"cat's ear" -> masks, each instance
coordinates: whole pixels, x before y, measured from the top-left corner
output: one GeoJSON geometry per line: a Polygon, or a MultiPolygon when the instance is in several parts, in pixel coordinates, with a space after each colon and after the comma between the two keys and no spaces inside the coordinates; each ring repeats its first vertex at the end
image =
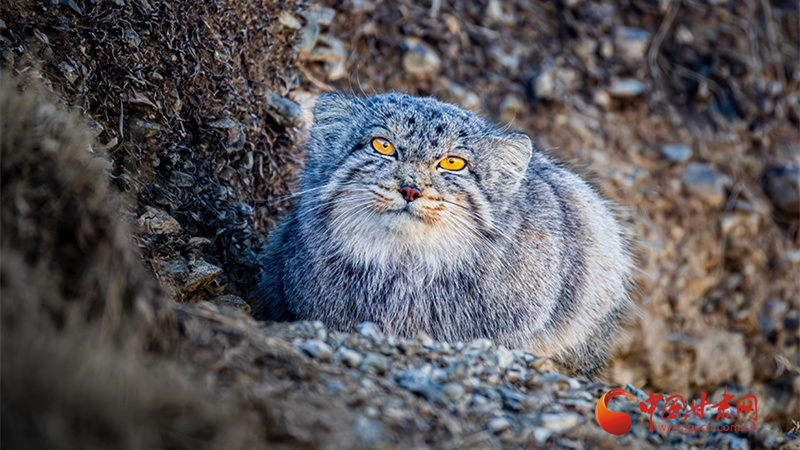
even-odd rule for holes
{"type": "Polygon", "coordinates": [[[500,139],[500,145],[505,153],[503,156],[504,162],[509,165],[510,171],[516,174],[521,178],[524,176],[532,156],[533,146],[531,139],[526,134],[518,132],[511,132],[503,135],[500,139]]]}
{"type": "Polygon", "coordinates": [[[323,125],[332,121],[337,121],[346,119],[352,116],[351,110],[353,106],[353,101],[342,94],[336,93],[330,93],[322,96],[318,99],[314,107],[314,125],[323,125]]]}
{"type": "Polygon", "coordinates": [[[522,133],[508,133],[496,134],[490,138],[488,151],[483,152],[477,168],[483,173],[482,186],[487,194],[499,201],[512,195],[517,191],[525,175],[530,160],[532,156],[533,146],[529,137],[522,133]]]}

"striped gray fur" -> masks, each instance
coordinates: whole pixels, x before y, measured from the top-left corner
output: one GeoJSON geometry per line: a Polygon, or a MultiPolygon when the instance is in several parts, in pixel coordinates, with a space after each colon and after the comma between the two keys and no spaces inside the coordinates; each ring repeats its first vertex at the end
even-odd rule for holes
{"type": "Polygon", "coordinates": [[[576,175],[535,150],[525,134],[504,132],[472,113],[434,99],[392,94],[357,99],[329,93],[318,100],[308,147],[308,159],[296,207],[273,234],[252,298],[256,318],[280,321],[303,319],[319,320],[335,329],[348,329],[365,320],[380,323],[387,332],[411,338],[423,330],[437,340],[462,341],[485,337],[508,347],[523,348],[551,357],[573,373],[593,377],[606,365],[621,324],[633,309],[628,290],[632,264],[622,229],[608,203],[576,175]],[[388,139],[398,149],[394,159],[380,154],[369,144],[375,137],[388,139]],[[467,160],[467,167],[455,173],[436,166],[444,157],[455,155],[467,160]],[[410,202],[398,190],[410,183],[420,188],[423,196],[410,202]]]}

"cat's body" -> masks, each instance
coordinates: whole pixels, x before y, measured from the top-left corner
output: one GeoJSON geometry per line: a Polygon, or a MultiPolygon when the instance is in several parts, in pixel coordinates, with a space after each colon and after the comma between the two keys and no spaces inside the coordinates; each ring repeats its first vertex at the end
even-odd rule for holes
{"type": "Polygon", "coordinates": [[[592,376],[606,364],[614,333],[632,308],[627,291],[631,264],[620,226],[604,201],[578,177],[535,150],[526,135],[502,132],[473,114],[436,100],[393,94],[353,100],[336,94],[322,97],[317,104],[309,146],[309,158],[297,207],[273,236],[254,297],[255,317],[273,320],[317,319],[336,329],[348,329],[365,320],[382,324],[386,331],[411,338],[422,330],[436,339],[454,341],[487,337],[500,344],[551,356],[574,373],[592,376]]]}

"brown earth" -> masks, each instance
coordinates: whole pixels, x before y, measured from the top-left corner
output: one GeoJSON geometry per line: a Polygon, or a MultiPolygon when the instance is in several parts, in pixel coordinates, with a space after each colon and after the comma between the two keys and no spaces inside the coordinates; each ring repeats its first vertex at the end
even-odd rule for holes
{"type": "MultiPolygon", "coordinates": [[[[289,195],[302,160],[303,107],[327,89],[366,94],[394,90],[436,97],[458,103],[531,134],[539,148],[579,168],[614,200],[630,227],[640,271],[637,278],[642,317],[623,347],[608,381],[649,391],[716,396],[723,390],[759,395],[759,419],[788,431],[800,415],[800,211],[768,186],[776,170],[800,163],[800,14],[794,2],[541,2],[435,3],[338,1],[312,7],[298,2],[186,2],[46,3],[14,0],[0,5],[0,61],[17,86],[52,89],[60,108],[79,112],[88,129],[54,109],[36,109],[44,95],[12,104],[11,87],[2,90],[2,328],[3,444],[59,443],[66,448],[91,446],[245,448],[268,442],[281,447],[356,446],[351,429],[368,394],[342,404],[330,382],[331,367],[314,363],[292,345],[293,329],[256,323],[224,304],[249,309],[241,300],[266,231],[289,206],[289,195]],[[665,145],[687,145],[688,158],[669,157],[665,145]],[[47,152],[50,141],[69,142],[61,152],[47,152]],[[154,283],[138,261],[139,255],[160,283],[154,283]],[[92,141],[88,158],[84,138],[92,141]]],[[[398,445],[483,446],[464,437],[481,431],[483,418],[461,419],[461,435],[452,424],[410,434],[400,426],[390,440],[398,445]]],[[[749,437],[751,444],[770,447],[765,439],[749,437]]],[[[569,438],[594,443],[585,432],[569,438]]],[[[405,400],[427,411],[422,399],[405,400]]]]}

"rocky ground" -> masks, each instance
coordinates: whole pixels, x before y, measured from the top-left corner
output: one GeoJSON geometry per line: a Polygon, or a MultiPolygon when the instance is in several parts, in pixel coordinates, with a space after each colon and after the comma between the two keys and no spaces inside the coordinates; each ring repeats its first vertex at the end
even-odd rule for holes
{"type": "Polygon", "coordinates": [[[795,448],[791,420],[800,420],[800,180],[800,116],[799,13],[794,2],[506,2],[446,3],[333,1],[316,5],[288,2],[39,2],[13,0],[0,5],[0,62],[29,93],[43,87],[56,93],[9,106],[14,88],[4,88],[2,127],[2,442],[10,447],[241,448],[261,447],[474,448],[513,446],[795,448]],[[333,90],[363,94],[395,90],[447,99],[529,133],[540,149],[574,165],[615,201],[630,227],[639,267],[637,297],[643,312],[604,384],[572,379],[555,371],[547,360],[486,342],[438,343],[423,335],[412,341],[394,339],[367,323],[350,332],[328,330],[319,323],[263,324],[249,318],[245,287],[266,233],[287,208],[302,158],[308,107],[320,93],[333,90]],[[625,385],[641,402],[652,392],[722,400],[722,393],[759,396],[757,432],[650,432],[648,418],[634,402],[613,401],[634,418],[632,432],[618,438],[599,429],[593,410],[602,392],[625,385]],[[25,109],[24,105],[51,101],[82,116],[72,123],[58,109],[25,109]],[[27,127],[41,139],[28,142],[8,131],[27,127]],[[63,142],[60,153],[36,143],[63,142]]]}

